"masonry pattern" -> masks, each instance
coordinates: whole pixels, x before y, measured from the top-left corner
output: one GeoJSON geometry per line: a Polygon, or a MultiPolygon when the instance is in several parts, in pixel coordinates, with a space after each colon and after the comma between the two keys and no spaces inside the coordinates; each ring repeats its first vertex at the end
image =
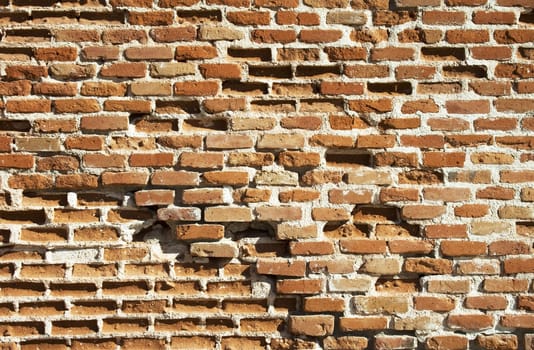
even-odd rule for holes
{"type": "Polygon", "coordinates": [[[0,336],[1,350],[80,349],[359,350],[367,349],[492,350],[534,349],[534,150],[534,1],[527,0],[0,0],[0,336]]]}

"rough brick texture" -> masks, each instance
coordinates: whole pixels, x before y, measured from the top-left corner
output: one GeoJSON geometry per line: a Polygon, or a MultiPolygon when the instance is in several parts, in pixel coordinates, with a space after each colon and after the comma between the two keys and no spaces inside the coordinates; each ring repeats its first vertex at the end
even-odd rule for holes
{"type": "Polygon", "coordinates": [[[0,349],[56,349],[383,350],[534,350],[534,38],[534,0],[0,0],[0,321],[0,349]]]}

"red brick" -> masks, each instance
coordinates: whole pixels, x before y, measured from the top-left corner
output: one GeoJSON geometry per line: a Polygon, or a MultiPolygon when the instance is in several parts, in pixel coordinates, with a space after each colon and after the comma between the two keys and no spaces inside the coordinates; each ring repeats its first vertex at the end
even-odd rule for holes
{"type": "Polygon", "coordinates": [[[446,33],[446,40],[450,43],[454,44],[463,43],[483,43],[489,41],[489,32],[486,30],[479,29],[481,30],[448,30],[446,33]]]}
{"type": "Polygon", "coordinates": [[[196,28],[192,26],[183,26],[179,27],[174,27],[154,28],[150,30],[150,37],[156,42],[160,42],[169,43],[173,42],[194,41],[196,37],[197,33],[196,28]]]}
{"type": "Polygon", "coordinates": [[[502,296],[494,296],[489,295],[485,296],[471,296],[465,298],[465,306],[470,309],[491,310],[503,310],[507,308],[508,302],[506,298],[502,296]]]}
{"type": "Polygon", "coordinates": [[[447,297],[416,296],[414,299],[414,308],[417,310],[429,310],[439,312],[447,312],[453,310],[455,307],[455,300],[451,298],[447,297]]]}
{"type": "Polygon", "coordinates": [[[276,289],[278,293],[283,294],[318,294],[322,291],[323,287],[323,280],[319,279],[286,279],[284,280],[278,280],[276,285],[276,289]]]}
{"type": "MultiPolygon", "coordinates": [[[[443,335],[441,336],[434,336],[426,338],[426,348],[429,350],[437,350],[441,349],[456,350],[464,350],[468,348],[469,341],[466,336],[458,335],[443,335]]],[[[472,2],[473,0],[460,0],[463,2],[470,1],[472,2]]],[[[454,1],[461,1],[459,0],[448,0],[449,2],[454,1]]],[[[487,1],[485,0],[474,0],[475,1],[487,1]]]]}
{"type": "Polygon", "coordinates": [[[423,23],[433,25],[461,25],[465,23],[466,17],[464,12],[458,11],[424,11],[422,17],[423,23]]]}
{"type": "Polygon", "coordinates": [[[463,167],[465,160],[465,153],[461,152],[425,152],[423,155],[423,163],[425,166],[437,168],[446,167],[463,167]]]}
{"type": "Polygon", "coordinates": [[[330,315],[309,315],[305,316],[290,316],[289,323],[290,321],[289,329],[291,333],[296,335],[319,336],[323,336],[333,334],[335,317],[330,315]]]}
{"type": "Polygon", "coordinates": [[[100,75],[103,77],[128,78],[136,78],[145,77],[146,73],[146,63],[116,63],[101,67],[100,75]]]}
{"type": "Polygon", "coordinates": [[[481,60],[506,60],[511,58],[512,52],[511,48],[507,46],[477,46],[479,47],[474,47],[470,49],[471,54],[473,58],[481,60]]]}
{"type": "Polygon", "coordinates": [[[176,60],[181,61],[189,60],[208,59],[213,58],[217,56],[217,49],[213,46],[177,46],[176,49],[176,60]]]}
{"type": "Polygon", "coordinates": [[[205,96],[216,95],[219,89],[219,84],[215,81],[203,81],[199,82],[191,81],[181,82],[175,83],[174,87],[174,91],[176,95],[192,96],[205,96]]]}
{"type": "Polygon", "coordinates": [[[256,264],[256,269],[259,274],[275,275],[280,276],[284,276],[301,277],[305,276],[306,270],[306,263],[303,261],[285,261],[273,260],[259,259],[256,264]]]}
{"type": "Polygon", "coordinates": [[[164,205],[168,205],[174,203],[174,191],[168,190],[147,190],[145,191],[139,191],[135,193],[135,197],[136,205],[141,206],[164,205]]]}
{"type": "Polygon", "coordinates": [[[57,47],[55,48],[38,48],[34,49],[34,55],[37,60],[50,61],[72,61],[76,60],[77,56],[77,49],[74,47],[57,47]]]}
{"type": "Polygon", "coordinates": [[[160,26],[168,25],[172,24],[174,16],[174,11],[153,11],[143,12],[129,11],[129,23],[135,25],[160,26]]]}
{"type": "Polygon", "coordinates": [[[334,42],[339,40],[342,36],[342,32],[339,30],[301,30],[299,37],[300,41],[310,43],[319,43],[334,42]]]}
{"type": "Polygon", "coordinates": [[[33,99],[31,100],[11,100],[7,101],[5,111],[11,113],[46,113],[51,112],[51,101],[43,99],[33,99]]]}
{"type": "Polygon", "coordinates": [[[27,169],[32,168],[34,164],[34,156],[27,154],[0,154],[0,168],[6,168],[27,169]]]}
{"type": "Polygon", "coordinates": [[[490,112],[490,108],[489,101],[485,100],[450,100],[446,102],[446,108],[449,113],[456,114],[487,114],[490,112]]]}
{"type": "Polygon", "coordinates": [[[339,323],[340,327],[343,332],[365,331],[374,330],[382,330],[387,328],[388,319],[385,317],[373,317],[370,316],[366,317],[341,317],[339,323]]]}
{"type": "Polygon", "coordinates": [[[442,241],[440,247],[441,253],[445,256],[476,256],[485,255],[487,249],[485,243],[481,242],[450,241],[442,241]]]}
{"type": "Polygon", "coordinates": [[[412,48],[390,47],[385,48],[376,48],[371,50],[371,54],[370,59],[373,61],[400,61],[413,60],[415,56],[415,52],[412,48]]]}
{"type": "Polygon", "coordinates": [[[238,25],[268,25],[270,22],[270,16],[269,12],[265,11],[237,11],[233,12],[227,12],[227,19],[232,23],[238,25]]]}
{"type": "Polygon", "coordinates": [[[497,42],[501,44],[527,43],[532,41],[534,37],[534,30],[528,29],[510,29],[508,30],[496,30],[494,33],[494,37],[497,42]]]}
{"type": "Polygon", "coordinates": [[[138,153],[130,155],[129,162],[130,166],[135,167],[157,167],[172,166],[174,163],[174,155],[171,153],[138,153]]]}
{"type": "Polygon", "coordinates": [[[43,77],[48,77],[48,72],[46,66],[18,65],[10,65],[5,68],[6,75],[7,79],[12,80],[23,80],[25,79],[34,81],[39,79],[43,77]]]}
{"type": "Polygon", "coordinates": [[[251,32],[251,37],[254,42],[263,43],[288,43],[296,41],[297,37],[296,32],[293,30],[258,29],[256,29],[251,32]]]}

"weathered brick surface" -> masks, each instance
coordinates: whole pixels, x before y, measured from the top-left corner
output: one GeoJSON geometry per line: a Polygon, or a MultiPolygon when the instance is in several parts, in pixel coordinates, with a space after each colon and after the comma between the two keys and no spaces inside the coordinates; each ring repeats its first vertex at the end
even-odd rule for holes
{"type": "Polygon", "coordinates": [[[385,350],[534,350],[534,0],[0,0],[0,349],[58,349],[385,350]]]}

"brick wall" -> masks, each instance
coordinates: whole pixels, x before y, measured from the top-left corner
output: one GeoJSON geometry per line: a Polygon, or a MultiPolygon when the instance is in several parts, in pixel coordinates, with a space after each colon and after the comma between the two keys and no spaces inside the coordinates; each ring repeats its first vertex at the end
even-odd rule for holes
{"type": "Polygon", "coordinates": [[[49,349],[217,349],[222,350],[357,349],[495,350],[534,349],[534,205],[534,0],[0,0],[0,109],[0,161],[2,190],[0,194],[0,348],[12,350],[49,349]]]}

